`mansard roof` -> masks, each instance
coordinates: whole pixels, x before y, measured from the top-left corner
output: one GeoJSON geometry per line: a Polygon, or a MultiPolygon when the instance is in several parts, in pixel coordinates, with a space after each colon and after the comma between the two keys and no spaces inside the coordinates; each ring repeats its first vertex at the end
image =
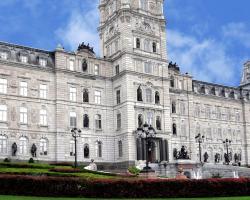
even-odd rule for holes
{"type": "Polygon", "coordinates": [[[5,42],[0,41],[0,51],[3,51],[7,53],[8,55],[8,61],[19,62],[20,62],[20,55],[26,55],[28,58],[28,62],[27,64],[35,65],[39,65],[39,59],[41,58],[46,59],[47,63],[46,67],[54,68],[54,62],[55,58],[54,51],[49,51],[35,48],[24,46],[19,45],[5,42]]]}

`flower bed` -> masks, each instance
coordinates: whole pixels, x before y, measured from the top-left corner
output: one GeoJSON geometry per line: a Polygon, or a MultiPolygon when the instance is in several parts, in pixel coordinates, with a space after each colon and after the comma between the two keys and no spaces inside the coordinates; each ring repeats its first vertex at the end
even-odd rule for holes
{"type": "Polygon", "coordinates": [[[250,179],[217,179],[195,180],[128,180],[124,179],[116,180],[109,180],[103,179],[90,181],[90,180],[68,177],[49,177],[43,176],[39,177],[27,176],[0,175],[0,194],[16,195],[45,196],[67,197],[69,196],[88,197],[101,198],[99,197],[112,198],[120,198],[124,197],[129,198],[151,198],[184,197],[197,197],[242,196],[246,196],[250,195],[250,179]]]}

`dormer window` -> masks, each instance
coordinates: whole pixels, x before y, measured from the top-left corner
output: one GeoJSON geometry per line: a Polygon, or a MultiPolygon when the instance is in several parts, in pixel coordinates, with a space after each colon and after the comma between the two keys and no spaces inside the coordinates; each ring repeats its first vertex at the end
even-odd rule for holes
{"type": "Polygon", "coordinates": [[[72,60],[69,60],[69,69],[70,71],[74,71],[74,60],[70,59],[72,60]]]}
{"type": "Polygon", "coordinates": [[[25,55],[21,55],[20,57],[20,61],[23,63],[28,63],[28,57],[25,55]]]}
{"type": "Polygon", "coordinates": [[[43,67],[46,67],[47,65],[47,60],[44,58],[39,58],[39,65],[43,67]]]}
{"type": "Polygon", "coordinates": [[[7,52],[0,52],[0,59],[7,60],[8,57],[7,52]]]}

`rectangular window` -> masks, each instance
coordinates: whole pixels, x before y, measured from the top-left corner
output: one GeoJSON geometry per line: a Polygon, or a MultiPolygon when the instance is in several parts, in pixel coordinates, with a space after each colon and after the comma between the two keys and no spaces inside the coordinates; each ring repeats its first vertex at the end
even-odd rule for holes
{"type": "Polygon", "coordinates": [[[27,124],[28,117],[27,116],[27,108],[23,107],[21,107],[20,110],[20,123],[23,124],[27,124]]]}
{"type": "Polygon", "coordinates": [[[120,104],[121,102],[120,94],[120,90],[117,90],[116,93],[117,104],[120,104]]]}
{"type": "Polygon", "coordinates": [[[120,72],[119,65],[116,65],[115,69],[116,73],[117,76],[120,72]]]}
{"type": "Polygon", "coordinates": [[[27,82],[21,81],[20,84],[20,95],[23,96],[27,96],[28,88],[27,82]]]}
{"type": "Polygon", "coordinates": [[[73,141],[70,141],[70,156],[75,156],[75,141],[71,140],[73,141]]]}
{"type": "Polygon", "coordinates": [[[7,92],[7,79],[4,79],[0,78],[0,93],[6,94],[7,92]]]}
{"type": "Polygon", "coordinates": [[[74,127],[74,129],[77,125],[77,121],[76,114],[75,112],[70,112],[70,127],[74,127]]]}
{"type": "Polygon", "coordinates": [[[77,93],[76,88],[72,87],[70,89],[70,101],[74,101],[75,102],[76,101],[76,97],[77,93]]]}
{"type": "Polygon", "coordinates": [[[94,96],[95,104],[101,104],[101,92],[99,91],[95,91],[94,96]]]}
{"type": "Polygon", "coordinates": [[[74,71],[74,60],[69,60],[69,70],[74,71]]]}
{"type": "Polygon", "coordinates": [[[100,73],[99,69],[99,65],[95,64],[94,69],[94,73],[95,75],[99,75],[100,73]]]}
{"type": "Polygon", "coordinates": [[[43,58],[39,58],[39,65],[43,67],[46,67],[47,65],[47,60],[43,58]]]}
{"type": "Polygon", "coordinates": [[[121,114],[119,114],[121,113],[117,114],[117,130],[120,130],[121,128],[121,114]]]}
{"type": "Polygon", "coordinates": [[[101,116],[102,115],[95,115],[95,125],[96,129],[102,129],[101,116]]]}
{"type": "Polygon", "coordinates": [[[0,52],[0,59],[7,60],[8,56],[7,52],[0,52]]]}
{"type": "Polygon", "coordinates": [[[145,62],[144,65],[144,69],[145,73],[150,73],[151,75],[152,71],[152,64],[149,62],[145,62]]]}
{"type": "Polygon", "coordinates": [[[152,112],[148,112],[147,115],[147,121],[148,125],[152,125],[153,121],[153,113],[152,112]]]}
{"type": "Polygon", "coordinates": [[[45,99],[47,98],[47,85],[43,84],[40,84],[40,88],[39,86],[40,90],[39,92],[40,98],[45,99]]]}
{"type": "Polygon", "coordinates": [[[23,63],[28,63],[28,57],[24,55],[21,55],[20,57],[20,61],[23,63]]]}
{"type": "Polygon", "coordinates": [[[40,125],[45,126],[47,126],[47,111],[43,109],[41,110],[40,111],[40,125]]]}
{"type": "Polygon", "coordinates": [[[0,121],[2,122],[6,122],[7,120],[7,106],[5,105],[0,105],[0,121]]]}

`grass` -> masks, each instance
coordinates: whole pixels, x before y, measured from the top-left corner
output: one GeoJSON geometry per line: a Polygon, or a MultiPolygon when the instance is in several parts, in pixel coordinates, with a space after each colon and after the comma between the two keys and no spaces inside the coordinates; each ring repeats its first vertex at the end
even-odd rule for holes
{"type": "MultiPolygon", "coordinates": [[[[87,198],[59,198],[41,197],[31,197],[13,196],[4,196],[0,195],[0,200],[35,200],[33,199],[38,200],[85,200],[89,199],[91,200],[93,199],[87,198]]],[[[222,198],[214,197],[212,198],[188,198],[188,200],[250,200],[250,197],[226,197],[222,198]]],[[[174,199],[170,198],[165,200],[187,200],[187,198],[178,198],[174,199]]],[[[149,200],[151,199],[146,199],[149,200]]]]}

